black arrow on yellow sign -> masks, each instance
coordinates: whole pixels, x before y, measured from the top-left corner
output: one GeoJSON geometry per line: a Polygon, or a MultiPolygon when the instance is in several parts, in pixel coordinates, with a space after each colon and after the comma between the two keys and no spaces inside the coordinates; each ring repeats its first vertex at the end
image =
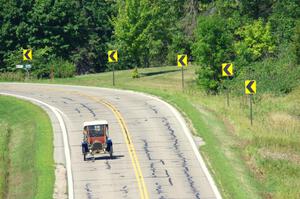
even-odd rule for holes
{"type": "Polygon", "coordinates": [[[245,93],[248,94],[255,94],[256,92],[256,81],[254,80],[246,80],[245,83],[245,93]]]}
{"type": "Polygon", "coordinates": [[[233,75],[231,74],[229,70],[228,72],[228,70],[231,65],[230,63],[228,64],[224,67],[224,72],[229,76],[233,75]]]}
{"type": "Polygon", "coordinates": [[[30,60],[29,53],[30,53],[30,49],[29,51],[28,49],[24,55],[28,60],[30,60]]]}
{"type": "Polygon", "coordinates": [[[250,93],[254,93],[255,92],[252,88],[252,86],[254,83],[254,81],[250,81],[247,86],[247,90],[248,89],[250,93]]]}
{"type": "Polygon", "coordinates": [[[185,57],[186,56],[181,56],[179,60],[178,60],[182,66],[185,66],[186,65],[184,61],[185,57]]]}
{"type": "Polygon", "coordinates": [[[30,49],[24,49],[23,52],[23,59],[24,61],[28,60],[32,60],[32,50],[30,49]]]}
{"type": "Polygon", "coordinates": [[[116,52],[117,51],[112,51],[109,57],[110,57],[110,59],[114,62],[116,62],[117,61],[114,56],[116,52]]]}

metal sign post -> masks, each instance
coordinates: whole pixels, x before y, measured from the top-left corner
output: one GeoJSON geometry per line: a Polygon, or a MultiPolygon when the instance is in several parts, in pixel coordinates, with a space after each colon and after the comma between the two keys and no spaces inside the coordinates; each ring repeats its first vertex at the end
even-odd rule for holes
{"type": "MultiPolygon", "coordinates": [[[[230,92],[229,88],[226,89],[227,103],[228,108],[230,106],[229,99],[229,92],[230,92]]],[[[227,77],[227,80],[229,80],[229,77],[227,77]]]]}
{"type": "Polygon", "coordinates": [[[185,68],[181,67],[182,71],[181,69],[182,73],[182,89],[184,92],[184,69],[185,68]]]}
{"type": "Polygon", "coordinates": [[[250,98],[250,115],[251,127],[253,124],[253,118],[252,105],[252,96],[253,96],[251,93],[250,98]]]}
{"type": "Polygon", "coordinates": [[[113,67],[113,86],[115,86],[115,75],[114,64],[113,67]]]}
{"type": "Polygon", "coordinates": [[[256,81],[254,80],[246,80],[245,83],[245,94],[250,95],[250,117],[251,127],[253,124],[253,109],[252,111],[253,107],[252,109],[253,98],[253,94],[256,94],[256,81]]]}
{"type": "MultiPolygon", "coordinates": [[[[228,80],[230,79],[228,78],[233,76],[233,64],[231,63],[223,63],[222,66],[222,75],[223,77],[227,77],[227,81],[228,80]]],[[[227,102],[227,106],[231,105],[229,103],[229,95],[230,89],[228,88],[226,88],[226,94],[227,102]]]]}

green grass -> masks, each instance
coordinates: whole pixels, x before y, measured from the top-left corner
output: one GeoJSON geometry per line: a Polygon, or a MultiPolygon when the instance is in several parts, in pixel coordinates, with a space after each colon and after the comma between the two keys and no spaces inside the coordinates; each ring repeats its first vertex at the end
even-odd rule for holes
{"type": "Polygon", "coordinates": [[[53,147],[53,140],[52,127],[48,115],[39,107],[28,102],[11,97],[4,96],[0,96],[0,177],[0,198],[52,198],[55,177],[54,172],[53,147]]]}
{"type": "MultiPolygon", "coordinates": [[[[249,116],[248,97],[236,95],[230,95],[230,107],[226,107],[226,99],[224,94],[213,96],[205,94],[199,90],[195,84],[195,67],[189,67],[185,72],[186,88],[183,94],[181,87],[181,71],[175,67],[160,67],[158,68],[139,69],[142,78],[136,79],[131,78],[131,71],[116,71],[116,88],[140,91],[159,96],[174,105],[183,112],[188,121],[192,123],[194,131],[203,138],[206,144],[201,147],[201,151],[211,171],[224,198],[300,198],[300,182],[299,178],[300,162],[300,91],[299,87],[288,95],[278,97],[259,93],[255,96],[253,109],[254,113],[254,126],[250,125],[249,116]]],[[[34,82],[51,83],[108,87],[112,87],[112,72],[98,74],[78,76],[73,78],[49,80],[34,80],[34,82]]]]}

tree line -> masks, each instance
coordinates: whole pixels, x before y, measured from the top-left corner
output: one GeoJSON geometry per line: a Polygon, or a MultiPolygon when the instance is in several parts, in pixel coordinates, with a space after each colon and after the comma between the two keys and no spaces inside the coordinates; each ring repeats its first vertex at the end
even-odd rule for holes
{"type": "Polygon", "coordinates": [[[107,63],[107,50],[117,48],[120,56],[116,69],[127,69],[137,67],[151,67],[176,64],[176,54],[187,53],[190,61],[200,66],[197,72],[197,84],[209,92],[217,92],[225,86],[232,86],[236,81],[224,82],[220,75],[220,67],[223,62],[234,62],[236,79],[251,78],[260,79],[265,82],[266,90],[281,92],[289,92],[298,80],[300,58],[300,2],[296,0],[255,0],[251,1],[243,0],[174,0],[170,1],[160,0],[108,0],[104,1],[62,0],[25,1],[17,0],[4,1],[0,0],[0,20],[1,24],[0,39],[0,68],[2,72],[15,70],[15,63],[22,61],[21,48],[32,48],[34,52],[34,71],[37,77],[49,77],[51,67],[61,72],[60,78],[75,73],[79,74],[106,71],[111,69],[107,63]],[[277,87],[269,83],[270,77],[266,78],[271,70],[271,81],[284,81],[282,85],[277,87]]]}

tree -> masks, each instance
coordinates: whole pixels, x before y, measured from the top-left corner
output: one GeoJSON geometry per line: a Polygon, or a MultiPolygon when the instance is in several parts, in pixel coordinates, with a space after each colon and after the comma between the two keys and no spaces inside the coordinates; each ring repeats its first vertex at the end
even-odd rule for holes
{"type": "Polygon", "coordinates": [[[298,0],[279,0],[281,1],[276,1],[273,7],[271,16],[268,19],[271,25],[272,32],[273,32],[278,44],[289,42],[291,41],[291,38],[293,34],[293,30],[295,26],[296,22],[296,20],[300,18],[300,1],[298,0]]]}
{"type": "Polygon", "coordinates": [[[9,54],[17,49],[24,48],[32,48],[36,50],[51,47],[52,49],[53,58],[60,57],[64,59],[76,63],[78,73],[90,72],[105,71],[107,43],[111,39],[112,31],[112,26],[110,19],[114,14],[113,9],[114,1],[98,1],[94,0],[90,1],[62,0],[47,0],[35,1],[31,0],[25,1],[14,0],[8,1],[0,0],[0,20],[1,24],[0,31],[0,42],[1,46],[0,57],[0,63],[2,68],[11,67],[3,61],[9,54]]]}
{"type": "Polygon", "coordinates": [[[12,1],[0,0],[0,25],[1,23],[0,30],[0,44],[1,48],[0,53],[0,68],[5,68],[3,58],[7,56],[5,55],[10,52],[20,48],[24,48],[30,46],[28,43],[30,24],[30,19],[29,15],[32,5],[33,7],[33,0],[26,1],[10,0],[12,1]]]}
{"type": "Polygon", "coordinates": [[[235,49],[237,56],[239,56],[243,59],[249,62],[254,61],[256,61],[268,55],[272,54],[275,50],[275,46],[273,36],[272,38],[270,23],[266,23],[265,25],[261,19],[259,19],[250,24],[248,24],[238,29],[235,34],[239,39],[235,44],[235,49]]]}
{"type": "Polygon", "coordinates": [[[266,18],[271,14],[272,10],[272,6],[274,2],[273,0],[240,0],[239,2],[242,15],[246,15],[254,19],[262,18],[266,18]]]}
{"type": "Polygon", "coordinates": [[[201,67],[197,72],[198,76],[198,84],[203,87],[208,91],[217,92],[220,81],[221,67],[221,63],[233,61],[234,57],[232,44],[233,40],[232,34],[228,31],[226,23],[227,21],[217,16],[202,16],[198,18],[198,23],[196,31],[196,40],[192,48],[192,53],[196,61],[201,67]]]}
{"type": "Polygon", "coordinates": [[[163,64],[168,53],[168,49],[172,42],[172,37],[177,15],[176,10],[177,5],[169,1],[159,0],[155,1],[145,0],[126,0],[124,1],[118,1],[118,16],[114,19],[115,37],[116,40],[114,45],[120,50],[120,54],[122,54],[122,58],[120,58],[120,64],[125,68],[131,68],[135,66],[146,66],[144,67],[159,65],[163,64]]]}

